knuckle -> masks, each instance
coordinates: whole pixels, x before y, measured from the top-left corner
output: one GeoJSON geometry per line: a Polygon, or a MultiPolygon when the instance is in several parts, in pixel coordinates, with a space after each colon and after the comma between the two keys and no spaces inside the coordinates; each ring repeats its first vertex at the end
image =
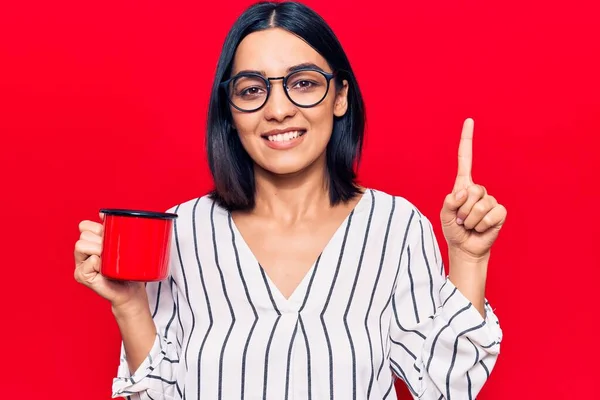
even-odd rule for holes
{"type": "Polygon", "coordinates": [[[446,195],[444,200],[444,204],[449,205],[453,204],[454,203],[453,199],[453,195],[451,194],[447,194],[449,195],[446,195]]]}
{"type": "Polygon", "coordinates": [[[475,185],[470,186],[469,189],[471,194],[478,197],[482,197],[485,193],[485,192],[484,188],[480,185],[475,184],[475,185]]]}
{"type": "Polygon", "coordinates": [[[81,239],[86,241],[93,242],[95,241],[97,235],[90,231],[85,230],[87,231],[82,232],[80,236],[81,239]]]}
{"type": "Polygon", "coordinates": [[[76,268],[74,272],[74,279],[79,283],[85,283],[84,275],[84,271],[82,271],[82,266],[80,266],[76,268]]]}
{"type": "Polygon", "coordinates": [[[97,235],[101,235],[102,231],[102,225],[96,222],[95,222],[90,226],[90,230],[93,234],[97,235]]]}
{"type": "Polygon", "coordinates": [[[486,231],[488,228],[488,226],[484,224],[478,224],[475,228],[475,229],[478,233],[482,233],[486,231]]]}
{"type": "Polygon", "coordinates": [[[467,189],[468,193],[470,197],[478,196],[478,185],[474,185],[476,184],[469,186],[467,189]]]}
{"type": "Polygon", "coordinates": [[[486,212],[486,207],[484,204],[480,203],[476,203],[473,207],[473,211],[479,214],[482,214],[486,212]]]}
{"type": "Polygon", "coordinates": [[[75,252],[78,253],[83,253],[84,241],[81,239],[77,241],[75,245],[75,252]]]}
{"type": "Polygon", "coordinates": [[[486,215],[482,220],[482,224],[486,226],[487,227],[492,226],[493,222],[494,222],[492,218],[490,216],[486,215]]]}
{"type": "Polygon", "coordinates": [[[85,232],[89,232],[99,236],[102,235],[103,231],[103,225],[93,221],[88,220],[84,220],[79,223],[79,230],[82,234],[85,232]]]}
{"type": "Polygon", "coordinates": [[[96,255],[91,255],[89,259],[87,261],[90,268],[90,269],[94,269],[98,263],[99,257],[96,255]]]}

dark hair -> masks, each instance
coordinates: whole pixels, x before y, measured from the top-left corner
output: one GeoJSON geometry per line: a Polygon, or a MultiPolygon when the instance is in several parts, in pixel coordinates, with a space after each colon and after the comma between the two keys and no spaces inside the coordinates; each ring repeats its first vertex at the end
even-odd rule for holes
{"type": "Polygon", "coordinates": [[[336,87],[340,86],[343,79],[348,81],[348,109],[342,117],[335,118],[332,135],[326,150],[326,158],[330,203],[333,205],[350,200],[360,192],[356,179],[355,167],[359,160],[362,149],[365,123],[365,114],[362,96],[347,57],[335,34],[322,17],[305,5],[294,2],[259,2],[248,8],[236,21],[226,37],[218,63],[210,99],[207,123],[207,150],[209,165],[216,186],[209,196],[227,210],[251,210],[255,204],[255,186],[253,162],[243,147],[233,125],[231,112],[226,95],[221,89],[219,84],[230,77],[234,56],[239,43],[250,33],[276,27],[286,30],[300,37],[325,58],[331,68],[339,73],[336,79],[336,87]]]}

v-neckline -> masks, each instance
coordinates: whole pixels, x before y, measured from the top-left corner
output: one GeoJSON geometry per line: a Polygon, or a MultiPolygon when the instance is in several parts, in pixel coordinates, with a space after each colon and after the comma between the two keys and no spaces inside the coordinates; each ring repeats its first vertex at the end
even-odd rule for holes
{"type": "Polygon", "coordinates": [[[239,239],[239,243],[251,258],[253,263],[256,267],[255,272],[262,276],[260,279],[265,285],[270,297],[276,307],[276,311],[280,312],[299,311],[305,302],[309,284],[315,274],[319,262],[322,256],[332,245],[340,235],[344,234],[347,226],[351,219],[364,208],[364,204],[370,197],[368,195],[371,189],[365,189],[360,198],[331,236],[319,254],[293,291],[287,299],[271,279],[260,263],[238,228],[232,216],[231,212],[227,212],[227,217],[229,220],[235,236],[239,239]]]}

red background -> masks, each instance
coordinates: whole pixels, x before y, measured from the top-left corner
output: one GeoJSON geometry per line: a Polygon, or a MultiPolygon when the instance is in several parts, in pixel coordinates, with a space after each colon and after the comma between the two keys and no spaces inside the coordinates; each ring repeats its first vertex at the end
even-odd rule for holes
{"type": "MultiPolygon", "coordinates": [[[[368,106],[368,135],[360,174],[363,184],[407,197],[435,222],[445,194],[451,189],[456,168],[456,151],[463,118],[475,118],[474,179],[506,205],[510,217],[493,251],[487,294],[501,320],[505,336],[499,361],[480,399],[593,398],[592,389],[597,379],[598,333],[589,326],[597,319],[599,191],[600,77],[600,13],[595,1],[474,1],[375,1],[307,1],[331,23],[349,54],[368,106]]],[[[203,149],[205,115],[212,77],[224,35],[248,1],[202,2],[27,0],[0,4],[0,157],[2,225],[2,330],[2,398],[107,400],[118,360],[119,338],[108,304],[73,280],[73,248],[80,219],[95,218],[100,207],[128,207],[161,210],[204,193],[211,185],[203,149]]],[[[446,247],[438,222],[435,228],[443,251],[446,247]]]]}

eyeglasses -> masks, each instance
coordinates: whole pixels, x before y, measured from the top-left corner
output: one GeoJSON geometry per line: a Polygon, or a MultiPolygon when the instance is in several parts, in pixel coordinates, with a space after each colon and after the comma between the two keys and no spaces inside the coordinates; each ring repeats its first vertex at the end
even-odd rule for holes
{"type": "Polygon", "coordinates": [[[257,73],[241,73],[221,83],[221,87],[225,89],[230,105],[243,112],[253,112],[259,110],[266,104],[272,89],[271,81],[282,80],[284,91],[289,100],[295,105],[302,108],[314,107],[323,101],[327,95],[331,81],[337,73],[328,73],[315,69],[301,69],[292,72],[283,77],[265,77],[257,73]]]}

